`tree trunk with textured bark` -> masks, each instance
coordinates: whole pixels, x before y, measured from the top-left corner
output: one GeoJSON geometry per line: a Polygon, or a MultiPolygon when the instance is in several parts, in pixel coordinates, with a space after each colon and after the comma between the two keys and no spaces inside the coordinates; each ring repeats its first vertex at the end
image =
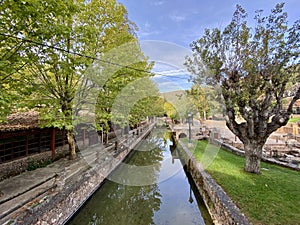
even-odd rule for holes
{"type": "Polygon", "coordinates": [[[255,141],[252,140],[245,144],[244,143],[245,157],[245,166],[244,168],[246,172],[254,173],[256,174],[260,174],[260,164],[262,156],[262,148],[263,146],[255,141]]]}
{"type": "Polygon", "coordinates": [[[67,139],[69,146],[69,159],[71,160],[75,159],[77,155],[76,152],[76,145],[74,137],[74,133],[73,129],[71,130],[67,130],[67,139]]]}

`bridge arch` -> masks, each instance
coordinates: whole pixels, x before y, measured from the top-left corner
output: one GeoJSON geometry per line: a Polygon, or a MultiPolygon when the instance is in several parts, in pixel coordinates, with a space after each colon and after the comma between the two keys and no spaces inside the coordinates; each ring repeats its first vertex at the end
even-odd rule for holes
{"type": "Polygon", "coordinates": [[[187,136],[187,134],[183,132],[181,132],[180,134],[179,132],[178,139],[182,138],[186,138],[187,136]]]}

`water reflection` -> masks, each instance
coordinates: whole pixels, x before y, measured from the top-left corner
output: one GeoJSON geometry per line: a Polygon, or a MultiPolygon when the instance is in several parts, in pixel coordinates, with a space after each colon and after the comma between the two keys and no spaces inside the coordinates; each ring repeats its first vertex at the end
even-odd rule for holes
{"type": "Polygon", "coordinates": [[[136,176],[125,170],[122,166],[115,171],[114,176],[121,176],[130,183],[137,182],[134,177],[143,177],[143,181],[150,180],[152,184],[143,186],[137,185],[126,185],[117,183],[107,180],[102,186],[85,205],[75,217],[68,223],[71,225],[80,224],[135,225],[161,224],[166,225],[170,224],[174,225],[205,224],[198,206],[197,201],[191,201],[195,197],[181,164],[180,160],[169,135],[165,131],[157,129],[137,147],[131,155],[125,162],[125,164],[139,168],[150,167],[146,174],[141,173],[136,176]]]}

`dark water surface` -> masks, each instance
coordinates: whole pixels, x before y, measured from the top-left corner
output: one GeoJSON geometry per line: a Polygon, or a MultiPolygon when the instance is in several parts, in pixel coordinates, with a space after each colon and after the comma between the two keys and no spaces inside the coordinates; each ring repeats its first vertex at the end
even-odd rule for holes
{"type": "Polygon", "coordinates": [[[114,173],[105,181],[101,187],[89,200],[69,222],[68,225],[94,225],[98,224],[109,225],[146,225],[150,224],[163,225],[192,225],[212,224],[211,220],[199,194],[193,191],[194,187],[192,181],[187,176],[179,159],[177,150],[170,140],[170,134],[167,130],[159,129],[155,129],[130,155],[114,173]]]}

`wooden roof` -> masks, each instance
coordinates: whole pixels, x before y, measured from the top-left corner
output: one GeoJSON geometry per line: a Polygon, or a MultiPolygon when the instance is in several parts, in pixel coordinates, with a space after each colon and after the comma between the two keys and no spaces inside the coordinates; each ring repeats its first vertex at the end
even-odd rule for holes
{"type": "Polygon", "coordinates": [[[39,116],[38,112],[34,111],[35,110],[31,110],[27,112],[20,112],[14,113],[8,116],[6,122],[0,124],[0,131],[3,132],[8,132],[12,131],[25,130],[39,127],[39,116]]]}

